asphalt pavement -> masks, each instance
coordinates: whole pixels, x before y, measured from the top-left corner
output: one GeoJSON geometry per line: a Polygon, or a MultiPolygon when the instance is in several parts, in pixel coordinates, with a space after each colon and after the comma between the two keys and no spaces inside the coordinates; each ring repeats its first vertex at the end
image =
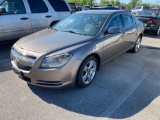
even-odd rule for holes
{"type": "Polygon", "coordinates": [[[139,120],[160,120],[160,36],[155,38],[152,34],[147,33],[143,39],[142,46],[139,52],[135,54],[131,53],[126,53],[113,60],[106,64],[101,68],[92,84],[88,87],[83,89],[75,87],[62,90],[49,89],[33,86],[28,84],[16,76],[12,71],[9,56],[10,51],[12,44],[6,45],[0,47],[0,120],[89,120],[116,119],[139,120]]]}

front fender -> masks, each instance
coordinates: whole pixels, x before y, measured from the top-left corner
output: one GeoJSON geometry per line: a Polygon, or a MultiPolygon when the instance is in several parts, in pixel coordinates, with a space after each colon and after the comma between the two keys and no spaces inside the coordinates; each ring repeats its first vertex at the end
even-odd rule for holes
{"type": "Polygon", "coordinates": [[[89,43],[73,51],[72,52],[75,58],[82,61],[90,55],[92,54],[96,54],[99,55],[100,58],[104,57],[103,56],[103,51],[102,53],[103,49],[103,42],[94,41],[94,42],[89,43]]]}

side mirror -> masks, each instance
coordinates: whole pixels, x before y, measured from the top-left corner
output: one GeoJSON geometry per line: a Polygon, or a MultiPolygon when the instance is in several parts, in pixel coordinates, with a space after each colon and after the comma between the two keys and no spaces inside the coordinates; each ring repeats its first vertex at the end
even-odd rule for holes
{"type": "Polygon", "coordinates": [[[107,34],[112,34],[121,33],[121,28],[115,27],[111,27],[104,33],[107,34]]]}
{"type": "Polygon", "coordinates": [[[6,13],[6,9],[4,7],[0,7],[0,15],[4,13],[6,13]]]}

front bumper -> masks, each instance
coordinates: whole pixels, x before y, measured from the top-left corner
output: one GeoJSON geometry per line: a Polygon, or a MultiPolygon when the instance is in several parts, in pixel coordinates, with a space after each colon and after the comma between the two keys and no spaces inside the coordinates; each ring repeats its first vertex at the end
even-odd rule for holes
{"type": "MultiPolygon", "coordinates": [[[[43,59],[44,58],[37,59],[34,64],[30,67],[30,70],[28,70],[20,69],[18,64],[16,63],[18,62],[13,59],[14,57],[14,56],[11,52],[11,62],[15,73],[19,76],[24,80],[30,84],[42,87],[57,88],[61,88],[74,86],[76,77],[79,67],[81,63],[81,61],[76,59],[73,55],[72,57],[67,64],[60,68],[47,69],[41,68],[39,67],[43,59]]],[[[24,64],[24,60],[23,63],[21,64],[24,64]]],[[[19,62],[21,62],[20,60],[19,62]]]]}

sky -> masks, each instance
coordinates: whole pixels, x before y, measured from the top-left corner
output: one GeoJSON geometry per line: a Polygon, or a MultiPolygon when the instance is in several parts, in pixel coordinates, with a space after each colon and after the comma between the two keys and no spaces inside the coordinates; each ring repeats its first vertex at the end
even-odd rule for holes
{"type": "MultiPolygon", "coordinates": [[[[146,2],[156,4],[157,1],[160,1],[160,0],[143,0],[141,1],[146,2]]],[[[120,0],[120,2],[123,2],[128,3],[132,0],[120,0]]],[[[98,3],[100,0],[97,0],[98,3]]]]}

